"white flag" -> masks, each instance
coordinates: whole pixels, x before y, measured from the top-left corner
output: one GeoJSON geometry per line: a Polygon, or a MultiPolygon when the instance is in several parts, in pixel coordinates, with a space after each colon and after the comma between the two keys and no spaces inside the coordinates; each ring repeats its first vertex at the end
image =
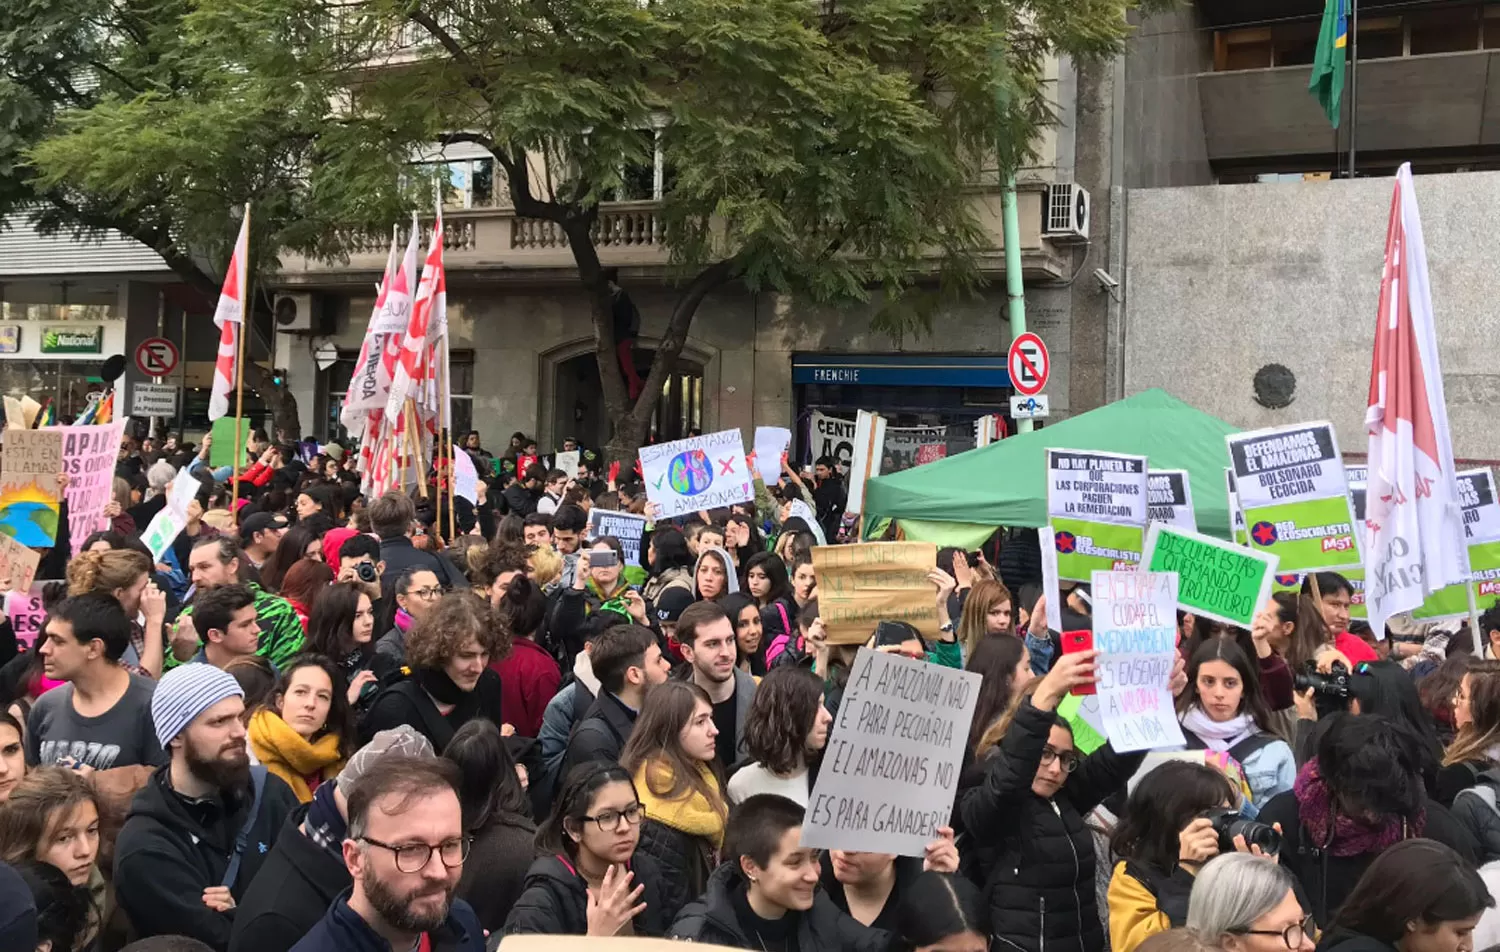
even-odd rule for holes
{"type": "Polygon", "coordinates": [[[239,334],[243,323],[246,307],[245,295],[248,287],[248,243],[250,224],[250,209],[247,203],[238,237],[227,269],[214,316],[214,322],[221,332],[207,417],[212,421],[225,416],[229,411],[229,396],[237,387],[239,334]]]}

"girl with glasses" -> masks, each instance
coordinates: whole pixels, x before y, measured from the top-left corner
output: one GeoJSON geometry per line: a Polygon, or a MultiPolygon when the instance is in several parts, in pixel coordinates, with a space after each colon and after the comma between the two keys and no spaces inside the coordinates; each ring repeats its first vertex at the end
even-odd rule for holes
{"type": "Polygon", "coordinates": [[[385,632],[376,643],[376,653],[382,658],[375,666],[378,673],[399,667],[406,661],[406,636],[415,623],[423,619],[443,595],[441,584],[435,572],[428,568],[414,567],[403,570],[397,577],[392,589],[392,595],[382,612],[383,624],[377,625],[376,630],[385,632]]]}
{"type": "Polygon", "coordinates": [[[1217,857],[1202,868],[1193,884],[1188,904],[1186,925],[1189,931],[1203,942],[1227,952],[1312,952],[1317,931],[1297,896],[1294,877],[1276,863],[1245,853],[1232,853],[1217,857]]]}
{"type": "Polygon", "coordinates": [[[1020,694],[996,747],[986,752],[960,782],[956,813],[986,885],[986,897],[998,945],[1014,952],[1102,952],[1107,941],[1096,907],[1094,839],[1083,818],[1107,797],[1124,791],[1126,782],[1142,763],[1143,754],[1120,755],[1108,743],[1085,758],[1077,754],[1068,722],[1057,714],[1057,706],[1072,689],[1094,683],[1093,650],[1063,655],[1033,691],[1020,694]]]}
{"type": "Polygon", "coordinates": [[[1500,814],[1495,807],[1500,786],[1500,677],[1500,661],[1471,661],[1459,684],[1452,703],[1457,734],[1445,754],[1443,768],[1437,773],[1440,799],[1446,794],[1455,818],[1475,837],[1481,864],[1500,858],[1500,814]]]}
{"type": "Polygon", "coordinates": [[[663,936],[666,926],[662,911],[660,867],[649,856],[637,854],[644,814],[629,773],[617,764],[598,762],[579,765],[568,776],[548,818],[539,826],[536,841],[539,857],[528,871],[524,890],[506,921],[505,934],[547,934],[600,936],[629,935],[663,936]]]}

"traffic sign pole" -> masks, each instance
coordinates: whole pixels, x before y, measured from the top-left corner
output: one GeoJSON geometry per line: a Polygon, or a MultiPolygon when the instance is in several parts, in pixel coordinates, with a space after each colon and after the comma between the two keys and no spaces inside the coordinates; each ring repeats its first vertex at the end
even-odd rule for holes
{"type": "MultiPolygon", "coordinates": [[[[1027,332],[1018,211],[1016,178],[1014,172],[1010,172],[1007,176],[1002,199],[1002,216],[1008,302],[1008,313],[1012,340],[1027,332]]],[[[1017,421],[1017,433],[1025,433],[1034,430],[1031,418],[1022,418],[1017,421]]]]}

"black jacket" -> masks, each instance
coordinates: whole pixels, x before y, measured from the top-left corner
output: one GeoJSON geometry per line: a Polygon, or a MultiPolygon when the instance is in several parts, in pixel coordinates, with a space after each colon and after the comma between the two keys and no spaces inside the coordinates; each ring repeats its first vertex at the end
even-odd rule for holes
{"type": "Polygon", "coordinates": [[[1317,944],[1316,952],[1396,952],[1395,947],[1376,938],[1340,928],[1325,933],[1317,944]]]}
{"type": "Polygon", "coordinates": [[[647,817],[643,820],[636,855],[650,856],[660,868],[664,922],[671,922],[688,903],[702,895],[714,866],[714,846],[703,837],[685,832],[647,817]]]}
{"type": "MultiPolygon", "coordinates": [[[[510,512],[523,518],[535,512],[540,495],[539,491],[528,489],[518,481],[502,491],[503,500],[510,512]]],[[[517,473],[518,477],[525,475],[517,473]]]]}
{"type": "Polygon", "coordinates": [[[466,589],[470,587],[467,579],[445,555],[431,553],[416,548],[408,537],[403,536],[380,540],[380,560],[386,564],[381,579],[383,595],[390,597],[394,582],[407,568],[425,568],[435,573],[440,584],[449,589],[466,589]]]}
{"type": "MultiPolygon", "coordinates": [[[[732,893],[746,891],[747,885],[737,863],[725,862],[711,875],[705,895],[683,910],[669,932],[669,938],[714,944],[733,948],[761,949],[760,943],[745,934],[734,909],[732,893]]],[[[798,914],[797,945],[800,952],[884,952],[891,943],[891,935],[881,930],[867,928],[836,907],[826,894],[818,891],[811,910],[798,914]]]]}
{"type": "Polygon", "coordinates": [[[501,930],[513,906],[524,890],[527,867],[535,856],[535,825],[530,818],[510,813],[499,813],[483,828],[471,831],[472,843],[456,895],[470,903],[484,930],[491,932],[501,930]]]}
{"type": "MultiPolygon", "coordinates": [[[[895,880],[890,894],[884,906],[870,927],[891,932],[896,930],[896,911],[904,894],[911,884],[923,871],[924,861],[922,857],[908,856],[899,856],[894,859],[895,880]]],[[[837,879],[834,871],[831,850],[825,850],[822,855],[820,884],[825,894],[842,912],[849,913],[849,904],[844,885],[837,879]]]]}
{"type": "Polygon", "coordinates": [[[317,845],[298,829],[309,808],[303,804],[290,817],[256,877],[236,909],[228,952],[287,952],[322,919],[338,895],[351,886],[351,878],[342,860],[334,853],[317,845]]]}
{"type": "Polygon", "coordinates": [[[815,505],[816,518],[830,544],[835,539],[843,517],[847,501],[847,492],[841,478],[836,474],[816,485],[812,492],[815,505]]]}
{"type": "MultiPolygon", "coordinates": [[[[228,948],[234,912],[220,913],[211,910],[200,901],[205,888],[222,885],[239,832],[245,824],[252,799],[248,789],[226,800],[216,797],[190,803],[170,788],[169,765],[159,768],[137,794],[115,845],[114,880],[118,903],[128,916],[136,936],[187,935],[222,951],[228,948]]],[[[298,807],[296,796],[284,782],[268,774],[255,821],[231,892],[237,903],[243,900],[289,815],[298,807]]]]}
{"type": "Polygon", "coordinates": [[[1469,834],[1475,842],[1477,858],[1481,865],[1500,859],[1500,805],[1500,768],[1491,768],[1480,773],[1476,782],[1471,788],[1458,792],[1450,811],[1453,817],[1469,834]]]}
{"type": "MultiPolygon", "coordinates": [[[[491,937],[490,948],[495,950],[502,935],[525,934],[585,935],[587,931],[587,883],[562,856],[545,856],[535,860],[526,874],[524,891],[514,905],[505,923],[503,933],[497,932],[491,937]]],[[[659,937],[664,934],[667,920],[661,913],[663,903],[660,891],[660,870],[652,859],[637,853],[628,865],[634,876],[633,884],[645,886],[640,900],[647,908],[634,922],[635,935],[659,937]]]]}
{"type": "Polygon", "coordinates": [[[576,766],[597,761],[618,762],[621,752],[633,729],[637,715],[612,694],[602,688],[585,717],[576,725],[568,746],[559,780],[563,781],[576,766]]]}
{"type": "Polygon", "coordinates": [[[1144,754],[1119,755],[1108,744],[1084,759],[1051,801],[1035,795],[1031,788],[1056,715],[1038,710],[1028,700],[1019,707],[1014,720],[997,749],[976,765],[979,781],[960,791],[957,806],[967,842],[960,847],[971,854],[988,899],[994,935],[1005,948],[1029,952],[1101,952],[1107,941],[1097,910],[1093,838],[1083,818],[1107,796],[1124,791],[1126,782],[1143,760],[1144,754]]]}
{"type": "MultiPolygon", "coordinates": [[[[1298,879],[1310,903],[1308,909],[1320,926],[1327,927],[1360,878],[1378,854],[1370,853],[1348,856],[1327,855],[1312,841],[1301,821],[1301,809],[1293,790],[1272,797],[1262,809],[1256,820],[1267,825],[1280,823],[1283,837],[1280,864],[1298,879]]],[[[1421,836],[1450,846],[1471,865],[1476,865],[1473,839],[1448,811],[1429,799],[1424,805],[1426,820],[1421,836]]]]}
{"type": "Polygon", "coordinates": [[[432,741],[435,752],[442,752],[459,728],[475,718],[486,717],[498,726],[502,723],[500,701],[502,688],[499,675],[491,669],[485,669],[473,691],[467,693],[448,715],[440,714],[433,700],[415,678],[409,677],[384,686],[372,701],[360,725],[362,741],[366,743],[379,731],[409,725],[432,741]]]}
{"type": "MultiPolygon", "coordinates": [[[[390,944],[348,906],[349,893],[342,894],[309,933],[294,948],[296,952],[391,952],[390,944]]],[[[454,900],[445,923],[429,932],[432,952],[480,952],[484,947],[485,938],[471,908],[463,900],[454,900]]]]}

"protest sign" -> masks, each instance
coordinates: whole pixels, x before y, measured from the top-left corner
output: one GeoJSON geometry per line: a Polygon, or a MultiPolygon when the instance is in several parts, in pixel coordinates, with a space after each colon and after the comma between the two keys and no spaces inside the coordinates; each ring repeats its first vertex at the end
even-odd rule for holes
{"type": "Polygon", "coordinates": [[[33,550],[19,543],[4,533],[0,533],[0,579],[8,580],[11,590],[28,590],[31,586],[40,563],[40,555],[33,550]]]}
{"type": "Polygon", "coordinates": [[[1148,481],[1146,457],[1057,449],[1048,449],[1048,508],[1060,579],[1088,582],[1095,571],[1129,568],[1140,562],[1148,507],[1148,481]]]}
{"type": "Polygon", "coordinates": [[[1178,583],[1176,573],[1141,571],[1109,572],[1094,572],[1092,585],[1096,686],[1101,716],[1113,748],[1119,753],[1184,746],[1185,742],[1176,716],[1170,685],[1176,654],[1178,583]]]}
{"type": "Polygon", "coordinates": [[[1077,750],[1086,755],[1103,746],[1109,740],[1104,734],[1102,716],[1099,711],[1097,694],[1077,695],[1069,693],[1060,703],[1057,710],[1059,715],[1069,722],[1072,729],[1074,745],[1077,750]]]}
{"type": "Polygon", "coordinates": [[[161,561],[177,536],[186,525],[186,517],[167,506],[158,511],[146,528],[141,538],[155,561],[161,561]]]}
{"type": "Polygon", "coordinates": [[[869,640],[878,622],[885,620],[909,622],[929,640],[940,637],[935,588],[926,577],[936,566],[936,546],[928,542],[881,542],[813,547],[811,556],[818,581],[819,610],[830,644],[863,644],[869,640]]]}
{"type": "Polygon", "coordinates": [[[774,486],[781,478],[782,457],[787,452],[791,439],[791,430],[781,427],[757,426],[754,433],[753,451],[759,476],[767,486],[774,486]]]}
{"type": "Polygon", "coordinates": [[[641,565],[642,543],[647,522],[645,517],[628,513],[602,509],[595,507],[589,511],[587,531],[589,541],[605,536],[612,536],[620,540],[626,565],[641,565]]]}
{"type": "Polygon", "coordinates": [[[1227,492],[1227,502],[1230,515],[1232,540],[1238,545],[1248,545],[1248,537],[1243,512],[1240,507],[1235,480],[1232,469],[1226,468],[1225,473],[1227,492]]]}
{"type": "Polygon", "coordinates": [[[87,537],[95,530],[106,527],[103,511],[112,498],[114,471],[122,438],[129,421],[128,416],[112,423],[57,428],[55,432],[63,433],[63,466],[69,477],[66,493],[69,511],[69,526],[73,555],[78,553],[87,537]]]}
{"type": "Polygon", "coordinates": [[[554,463],[554,468],[564,473],[570,479],[577,478],[581,457],[581,451],[574,450],[570,451],[561,451],[555,454],[554,463]]]}
{"type": "Polygon", "coordinates": [[[659,518],[664,519],[754,500],[754,491],[752,478],[747,465],[740,432],[735,429],[640,448],[639,455],[648,498],[659,507],[659,518]]]}
{"type": "Polygon", "coordinates": [[[1250,547],[1277,554],[1283,571],[1317,571],[1359,566],[1362,560],[1342,461],[1331,424],[1316,422],[1230,435],[1226,437],[1241,510],[1244,515],[1250,547]]]}
{"type": "Polygon", "coordinates": [[[467,452],[460,451],[455,454],[454,461],[454,491],[456,496],[466,499],[472,504],[477,504],[479,477],[472,458],[467,452]]]}
{"type": "Polygon", "coordinates": [[[1194,532],[1197,528],[1195,515],[1192,504],[1189,474],[1184,470],[1148,470],[1148,522],[1161,523],[1194,532]]]}
{"type": "Polygon", "coordinates": [[[251,421],[247,419],[239,419],[238,457],[236,454],[236,418],[225,416],[212,421],[211,427],[210,466],[215,469],[226,466],[242,469],[246,466],[246,455],[251,429],[251,421]]]}
{"type": "Polygon", "coordinates": [[[914,465],[922,465],[946,458],[948,451],[946,443],[922,444],[917,450],[914,465]]]}
{"type": "Polygon", "coordinates": [[[43,588],[53,582],[34,580],[27,589],[18,589],[8,594],[6,604],[6,611],[18,644],[24,650],[29,650],[35,643],[41,631],[46,615],[46,610],[43,605],[43,588]]]}
{"type": "Polygon", "coordinates": [[[855,434],[854,447],[849,467],[847,484],[846,513],[862,513],[864,486],[868,479],[881,476],[882,452],[886,430],[886,421],[877,414],[859,411],[855,434]]]}
{"type": "Polygon", "coordinates": [[[1500,600],[1500,587],[1495,584],[1500,575],[1500,504],[1497,499],[1492,475],[1488,469],[1478,469],[1456,473],[1461,509],[1461,517],[1470,559],[1470,582],[1446,586],[1426,597],[1421,605],[1410,613],[1414,620],[1429,621],[1468,616],[1470,611],[1469,586],[1474,585],[1475,610],[1483,612],[1500,600]]]}
{"type": "Polygon", "coordinates": [[[1197,533],[1154,522],[1147,531],[1143,564],[1149,572],[1176,572],[1179,578],[1177,607],[1193,614],[1249,629],[1257,612],[1270,596],[1277,565],[1276,557],[1197,533]]]}
{"type": "Polygon", "coordinates": [[[62,434],[57,430],[12,429],[7,431],[3,454],[0,458],[0,532],[24,546],[48,547],[54,544],[60,515],[61,494],[57,476],[64,471],[62,434]]]}
{"type": "Polygon", "coordinates": [[[804,847],[870,851],[909,856],[923,856],[926,844],[937,838],[936,829],[948,824],[956,793],[958,774],[982,684],[979,675],[862,647],[856,655],[811,795],[800,841],[804,847]]]}
{"type": "Polygon", "coordinates": [[[946,443],[948,430],[947,426],[911,427],[902,428],[886,426],[881,457],[880,475],[887,475],[915,467],[945,457],[947,453],[946,443]]]}
{"type": "Polygon", "coordinates": [[[832,457],[843,470],[847,472],[853,455],[856,422],[833,417],[814,410],[810,417],[809,463],[825,457],[832,457]]]}

